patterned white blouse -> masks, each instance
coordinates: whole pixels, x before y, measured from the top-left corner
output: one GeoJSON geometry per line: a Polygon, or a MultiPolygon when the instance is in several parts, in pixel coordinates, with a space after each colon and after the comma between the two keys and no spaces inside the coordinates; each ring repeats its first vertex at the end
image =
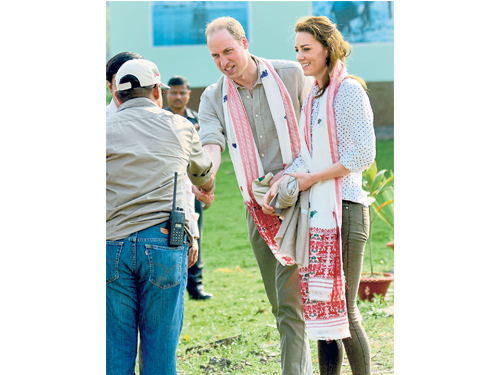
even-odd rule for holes
{"type": "MultiPolygon", "coordinates": [[[[334,100],[334,108],[337,127],[337,133],[340,162],[350,173],[342,177],[342,199],[367,205],[366,193],[362,188],[362,171],[366,170],[374,161],[376,152],[375,145],[375,137],[373,125],[373,112],[367,95],[360,83],[353,79],[345,78],[340,86],[334,100]]],[[[314,130],[314,125],[318,116],[320,99],[316,97],[313,101],[311,119],[311,134],[314,130]]],[[[300,155],[287,169],[285,173],[294,172],[299,166],[305,164],[300,155]]],[[[314,96],[318,93],[319,87],[315,86],[314,96]]],[[[303,116],[304,107],[308,97],[306,97],[301,112],[303,116]]]]}

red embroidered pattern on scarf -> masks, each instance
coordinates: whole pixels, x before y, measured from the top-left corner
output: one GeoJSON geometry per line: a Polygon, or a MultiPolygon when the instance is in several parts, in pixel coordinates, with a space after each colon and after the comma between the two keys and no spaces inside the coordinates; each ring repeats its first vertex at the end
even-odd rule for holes
{"type": "Polygon", "coordinates": [[[245,202],[245,204],[255,222],[260,234],[267,244],[275,256],[281,258],[286,265],[292,265],[296,262],[291,258],[287,256],[281,255],[277,252],[278,248],[276,243],[275,238],[280,226],[280,220],[275,216],[267,215],[262,212],[262,207],[256,202],[254,197],[252,195],[252,200],[249,202],[245,202]]]}
{"type": "Polygon", "coordinates": [[[310,320],[319,321],[327,319],[346,317],[347,315],[345,298],[341,300],[339,293],[343,285],[341,265],[341,253],[339,237],[337,228],[330,229],[314,228],[310,228],[309,236],[310,244],[309,266],[299,268],[300,282],[301,290],[306,321],[310,320]],[[308,298],[309,293],[308,282],[310,276],[320,277],[334,281],[333,290],[330,301],[313,301],[308,298]]]}

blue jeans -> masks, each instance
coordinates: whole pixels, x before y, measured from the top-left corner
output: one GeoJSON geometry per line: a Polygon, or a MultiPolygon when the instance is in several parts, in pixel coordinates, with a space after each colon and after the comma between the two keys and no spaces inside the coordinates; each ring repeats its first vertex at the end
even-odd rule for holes
{"type": "Polygon", "coordinates": [[[139,330],[143,355],[142,375],[176,375],[176,360],[175,355],[183,323],[184,311],[184,295],[187,279],[187,242],[182,247],[168,247],[168,236],[160,231],[160,227],[166,227],[164,223],[132,234],[123,240],[113,241],[106,241],[106,339],[107,375],[133,375],[137,350],[137,336],[139,330]]]}

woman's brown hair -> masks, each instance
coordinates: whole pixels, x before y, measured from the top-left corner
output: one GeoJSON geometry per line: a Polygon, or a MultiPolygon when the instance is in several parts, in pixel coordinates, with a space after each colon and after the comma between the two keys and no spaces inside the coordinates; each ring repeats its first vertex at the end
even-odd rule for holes
{"type": "MultiPolygon", "coordinates": [[[[308,32],[319,42],[325,47],[328,48],[329,54],[326,62],[328,67],[324,77],[325,83],[318,93],[317,97],[322,96],[330,82],[330,75],[338,59],[340,59],[345,65],[345,58],[351,54],[351,46],[345,39],[334,23],[327,16],[321,16],[317,17],[312,16],[299,19],[296,25],[295,32],[308,32]]],[[[352,78],[358,81],[367,92],[367,86],[364,80],[358,77],[348,75],[347,78],[352,78]]]]}

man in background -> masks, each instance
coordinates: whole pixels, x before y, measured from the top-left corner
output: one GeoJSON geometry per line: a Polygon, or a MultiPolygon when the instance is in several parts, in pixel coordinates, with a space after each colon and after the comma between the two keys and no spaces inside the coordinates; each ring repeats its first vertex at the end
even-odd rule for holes
{"type": "Polygon", "coordinates": [[[178,75],[171,78],[167,83],[170,89],[166,90],[167,100],[164,104],[164,108],[175,114],[179,114],[187,119],[195,126],[196,130],[199,130],[198,113],[187,107],[189,102],[191,93],[189,81],[184,77],[178,75]]]}
{"type": "MultiPolygon", "coordinates": [[[[196,130],[199,130],[198,113],[187,107],[190,97],[191,92],[189,83],[187,79],[181,76],[174,76],[166,83],[171,89],[165,90],[167,100],[165,104],[167,105],[165,109],[184,117],[194,125],[196,130]]],[[[198,243],[198,259],[196,263],[188,269],[188,275],[187,290],[191,299],[198,300],[205,300],[211,298],[211,294],[205,292],[202,277],[203,264],[201,254],[202,233],[203,225],[203,210],[208,208],[211,204],[204,204],[195,197],[195,211],[198,215],[198,230],[199,234],[198,243]]]]}

